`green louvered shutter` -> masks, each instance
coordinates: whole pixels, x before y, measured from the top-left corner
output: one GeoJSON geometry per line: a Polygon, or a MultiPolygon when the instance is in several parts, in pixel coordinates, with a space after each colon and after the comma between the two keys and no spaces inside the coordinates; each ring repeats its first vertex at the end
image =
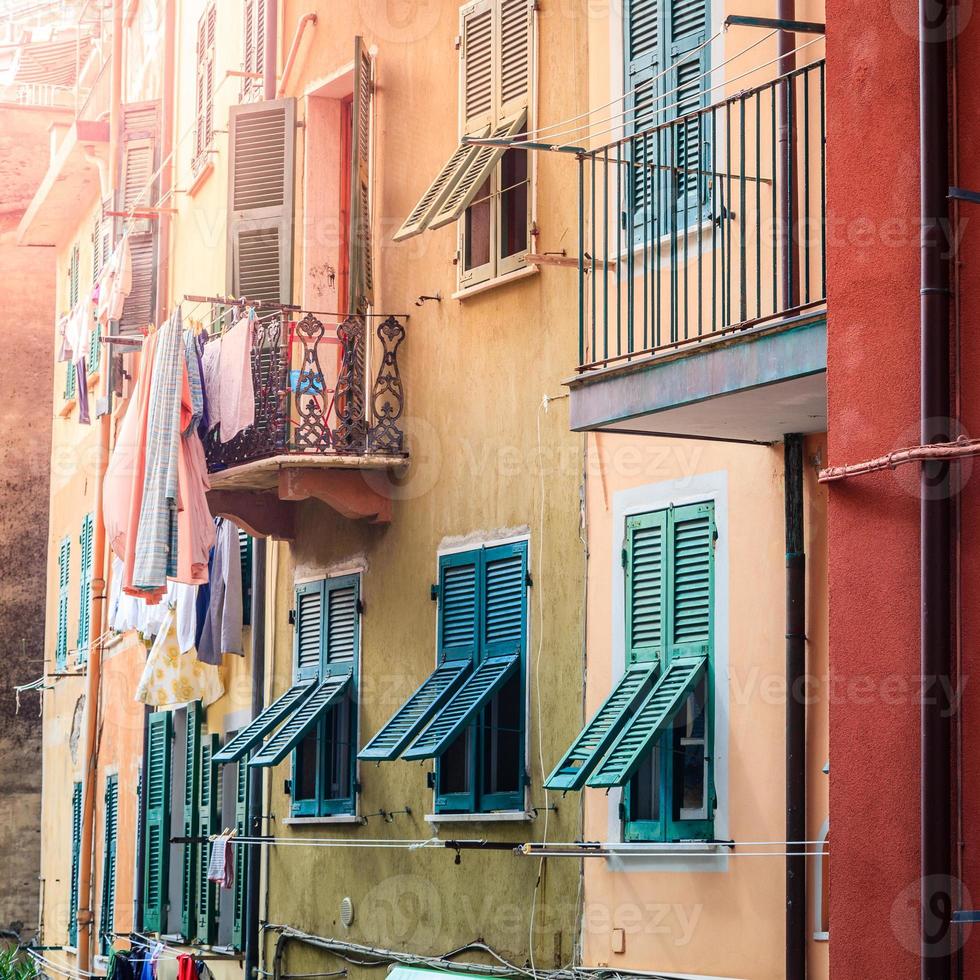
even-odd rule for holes
{"type": "Polygon", "coordinates": [[[274,766],[283,760],[303,739],[329,708],[338,703],[345,694],[352,677],[352,667],[346,666],[342,673],[330,674],[290,717],[282,726],[250,759],[249,765],[260,766],[274,766]]]}
{"type": "Polygon", "coordinates": [[[663,661],[665,651],[667,555],[668,518],[666,510],[629,517],[626,522],[626,540],[624,548],[625,570],[626,646],[628,664],[663,661]]]}
{"type": "Polygon", "coordinates": [[[483,626],[482,630],[481,659],[505,655],[524,649],[526,633],[526,604],[525,599],[528,573],[526,561],[526,547],[522,545],[505,545],[487,549],[484,554],[483,626]]]}
{"type": "MultiPolygon", "coordinates": [[[[662,0],[627,0],[624,15],[625,89],[627,93],[625,121],[629,132],[638,133],[647,130],[659,121],[658,110],[663,108],[665,100],[658,97],[664,90],[663,80],[657,78],[663,62],[662,0]]],[[[632,219],[638,234],[642,236],[653,218],[649,209],[663,198],[663,176],[661,171],[652,167],[657,161],[655,137],[651,136],[635,140],[632,145],[634,167],[629,168],[632,183],[630,188],[632,219]]]]}
{"type": "Polygon", "coordinates": [[[669,615],[669,644],[668,657],[708,655],[713,636],[713,615],[714,551],[715,531],[713,517],[713,505],[709,503],[677,507],[672,514],[671,592],[669,615]]]}
{"type": "MultiPolygon", "coordinates": [[[[666,111],[668,118],[679,118],[705,105],[705,93],[710,84],[705,75],[709,66],[709,47],[697,50],[707,39],[708,0],[668,0],[666,6],[665,45],[668,63],[674,67],[666,77],[666,90],[675,90],[663,101],[672,107],[666,111]]],[[[692,220],[698,206],[706,202],[710,182],[699,172],[707,167],[709,157],[708,136],[703,123],[696,117],[675,128],[672,157],[679,169],[674,182],[674,204],[681,216],[680,220],[685,226],[692,220]]]]}
{"type": "Polygon", "coordinates": [[[197,922],[196,941],[206,944],[214,943],[217,921],[217,885],[207,879],[211,847],[205,841],[209,836],[220,833],[222,829],[218,825],[220,818],[218,804],[218,767],[211,761],[219,746],[218,734],[207,735],[202,732],[199,763],[200,779],[198,801],[198,833],[202,839],[198,852],[198,861],[196,915],[197,922]]]}
{"type": "Polygon", "coordinates": [[[370,204],[370,127],[373,84],[372,77],[372,60],[363,39],[358,36],[355,40],[351,146],[350,198],[348,244],[349,313],[364,313],[373,302],[373,264],[370,204]]]}
{"type": "Polygon", "coordinates": [[[476,660],[478,643],[478,558],[472,552],[445,556],[441,559],[439,593],[439,654],[441,660],[465,659],[472,662],[476,660]]]}
{"type": "Polygon", "coordinates": [[[324,583],[326,616],[327,616],[324,643],[324,662],[321,675],[349,673],[356,663],[359,640],[359,580],[356,575],[343,578],[328,580],[324,583]]]}
{"type": "Polygon", "coordinates": [[[318,677],[323,654],[324,616],[324,581],[301,584],[296,589],[294,648],[294,675],[297,680],[304,680],[318,677]]]}
{"type": "Polygon", "coordinates": [[[311,678],[293,686],[266,708],[251,722],[237,733],[213,758],[214,763],[225,764],[238,761],[261,742],[264,737],[294,711],[316,690],[317,682],[311,678]]]}
{"type": "Polygon", "coordinates": [[[84,664],[87,660],[91,635],[91,589],[93,569],[93,514],[88,514],[83,519],[80,536],[80,585],[77,657],[79,664],[84,664]]]}
{"type": "Polygon", "coordinates": [[[95,321],[90,331],[89,348],[87,360],[87,369],[91,374],[99,369],[100,346],[99,339],[101,334],[99,321],[95,321]]]}
{"type": "MultiPolygon", "coordinates": [[[[236,949],[243,949],[243,937],[249,845],[235,843],[229,846],[233,847],[234,870],[232,944],[236,949]]],[[[235,829],[239,838],[248,836],[248,767],[243,759],[237,766],[236,785],[235,829]]]]}
{"type": "Polygon", "coordinates": [[[169,712],[157,712],[152,713],[149,719],[146,817],[143,931],[149,933],[166,931],[166,907],[168,890],[171,793],[171,764],[172,718],[169,712]]]}
{"type": "Polygon", "coordinates": [[[67,668],[68,636],[68,614],[71,546],[69,537],[64,537],[59,545],[58,602],[57,631],[55,655],[55,665],[56,671],[61,672],[67,668]]]}
{"type": "Polygon", "coordinates": [[[695,688],[706,667],[707,657],[680,657],[667,665],[659,679],[638,709],[622,729],[606,757],[587,781],[588,786],[606,788],[625,785],[639,767],[644,757],[656,744],[657,740],[667,729],[675,715],[695,688]]]}
{"type": "Polygon", "coordinates": [[[116,883],[116,861],[118,826],[118,776],[112,775],[107,777],[104,800],[104,832],[103,847],[102,892],[100,919],[101,948],[104,955],[108,955],[114,940],[114,922],[116,883]]]}
{"type": "MultiPolygon", "coordinates": [[[[200,733],[203,710],[200,701],[194,701],[187,706],[186,717],[186,735],[184,749],[184,792],[183,837],[198,837],[198,797],[201,777],[200,766],[200,733]]],[[[193,938],[197,929],[196,913],[198,854],[202,844],[184,843],[183,848],[180,924],[181,934],[185,939],[193,938]]]]}
{"type": "Polygon", "coordinates": [[[82,782],[75,782],[73,786],[72,801],[71,871],[70,878],[69,911],[68,933],[70,946],[77,946],[78,938],[78,923],[77,916],[79,901],[78,891],[79,879],[80,848],[82,813],[82,782]]]}
{"type": "Polygon", "coordinates": [[[647,662],[629,666],[610,695],[585,727],[544,783],[547,789],[559,791],[579,790],[614,741],[626,720],[650,689],[659,669],[659,664],[647,662]]]}
{"type": "Polygon", "coordinates": [[[239,542],[242,578],[242,593],[243,625],[247,626],[251,624],[252,587],[252,575],[253,537],[243,530],[239,529],[239,542]]]}
{"type": "Polygon", "coordinates": [[[391,760],[397,758],[441,707],[458,688],[471,669],[471,662],[464,660],[449,660],[439,666],[398,710],[390,720],[374,737],[359,754],[359,759],[374,761],[391,760]]]}

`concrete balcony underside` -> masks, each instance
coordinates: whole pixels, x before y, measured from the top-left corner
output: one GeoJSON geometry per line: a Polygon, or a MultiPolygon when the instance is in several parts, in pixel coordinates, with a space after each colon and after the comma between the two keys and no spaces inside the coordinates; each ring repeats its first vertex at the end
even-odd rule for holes
{"type": "Polygon", "coordinates": [[[284,454],[228,468],[210,475],[209,507],[213,515],[228,517],[254,535],[290,540],[294,538],[294,516],[297,503],[313,498],[325,503],[347,520],[366,520],[370,523],[389,523],[392,517],[392,487],[399,471],[407,465],[407,458],[388,455],[333,455],[307,456],[284,454]]]}
{"type": "Polygon", "coordinates": [[[780,441],[786,432],[812,433],[826,430],[826,311],[722,336],[713,341],[701,340],[695,345],[588,372],[568,381],[570,392],[570,420],[573,431],[596,431],[675,436],[767,444],[780,441]]]}

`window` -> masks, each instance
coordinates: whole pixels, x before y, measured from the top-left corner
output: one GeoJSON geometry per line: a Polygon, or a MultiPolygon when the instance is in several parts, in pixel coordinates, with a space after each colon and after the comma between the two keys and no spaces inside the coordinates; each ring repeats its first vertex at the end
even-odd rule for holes
{"type": "Polygon", "coordinates": [[[242,581],[242,591],[243,625],[247,626],[251,624],[253,554],[253,537],[243,530],[238,530],[241,561],[242,581]]]}
{"type": "Polygon", "coordinates": [[[713,696],[714,548],[716,535],[713,503],[703,503],[670,508],[627,518],[622,556],[625,579],[626,670],[616,686],[544,783],[552,790],[626,787],[622,812],[625,840],[710,839],[713,831],[713,696]]]}
{"type": "Polygon", "coordinates": [[[70,946],[75,947],[78,940],[77,921],[81,830],[82,814],[82,783],[76,781],[73,785],[72,802],[71,848],[71,863],[69,905],[68,942],[70,946]]]}
{"type": "Polygon", "coordinates": [[[705,172],[710,170],[710,136],[702,117],[695,117],[675,126],[663,125],[688,114],[705,104],[709,63],[708,36],[708,0],[627,0],[624,12],[626,123],[634,134],[653,130],[649,136],[631,142],[633,157],[627,218],[632,221],[633,239],[655,238],[680,225],[686,227],[706,204],[711,184],[705,172]]]}
{"type": "Polygon", "coordinates": [[[144,879],[142,932],[165,932],[167,927],[167,906],[170,851],[171,782],[173,722],[170,712],[158,711],[150,715],[148,723],[147,770],[145,782],[146,812],[144,835],[144,879]]]}
{"type": "Polygon", "coordinates": [[[102,872],[102,893],[100,911],[100,940],[103,955],[109,955],[115,936],[116,857],[118,826],[118,775],[111,775],[106,778],[104,805],[103,861],[102,872]]]}
{"type": "Polygon", "coordinates": [[[77,659],[80,666],[87,662],[91,628],[91,588],[93,572],[93,515],[89,514],[83,519],[79,541],[80,545],[79,612],[77,650],[77,659]]]}
{"type": "Polygon", "coordinates": [[[57,630],[55,656],[55,671],[62,672],[67,668],[68,637],[68,610],[69,596],[68,592],[70,572],[70,539],[66,535],[59,544],[58,596],[57,630]]]}
{"type": "MultiPolygon", "coordinates": [[[[69,310],[73,312],[78,303],[80,291],[80,251],[77,241],[72,247],[69,259],[69,265],[67,279],[67,288],[69,304],[69,310]]],[[[77,383],[75,367],[73,362],[67,362],[66,367],[66,376],[64,396],[65,400],[70,400],[76,397],[76,391],[77,383]]]]}
{"type": "MultiPolygon", "coordinates": [[[[530,220],[530,158],[526,150],[509,150],[504,146],[479,146],[461,142],[393,238],[397,242],[428,229],[439,228],[460,218],[459,281],[463,289],[505,274],[522,266],[529,244],[530,220]]],[[[480,0],[461,9],[460,70],[460,132],[462,137],[509,139],[519,138],[530,126],[534,4],[529,0],[480,0]]]]}
{"type": "MultiPolygon", "coordinates": [[[[264,69],[265,27],[265,0],[244,0],[243,35],[243,55],[242,70],[247,73],[254,73],[261,75],[264,69]]],[[[245,77],[242,81],[240,101],[244,102],[263,98],[263,79],[245,77]]]]}
{"type": "Polygon", "coordinates": [[[380,760],[397,758],[435,760],[436,812],[484,812],[522,809],[525,791],[525,670],[527,635],[527,542],[520,542],[442,556],[439,563],[438,662],[435,670],[359,754],[362,759],[380,760]]]}
{"type": "Polygon", "coordinates": [[[211,3],[199,20],[196,45],[197,73],[195,115],[195,134],[193,168],[195,172],[199,172],[208,161],[214,135],[213,106],[215,63],[216,4],[211,3]]]}

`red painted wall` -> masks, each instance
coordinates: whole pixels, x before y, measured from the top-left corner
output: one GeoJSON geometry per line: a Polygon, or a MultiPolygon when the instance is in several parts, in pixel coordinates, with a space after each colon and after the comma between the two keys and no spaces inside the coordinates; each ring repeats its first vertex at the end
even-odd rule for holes
{"type": "MultiPolygon", "coordinates": [[[[917,469],[909,467],[834,485],[830,492],[829,529],[831,700],[831,974],[834,980],[918,976],[919,748],[918,655],[919,603],[917,469]]],[[[918,65],[915,3],[910,0],[876,0],[858,5],[849,0],[828,0],[828,50],[829,348],[828,353],[829,453],[831,464],[855,462],[917,441],[919,397],[918,193],[918,65]]],[[[980,686],[970,678],[980,657],[980,466],[965,466],[966,483],[960,498],[961,524],[963,703],[963,908],[980,908],[980,686]]],[[[961,214],[959,375],[963,425],[969,435],[980,435],[980,405],[973,392],[980,374],[980,337],[972,325],[980,310],[980,208],[964,206],[961,214]]],[[[950,181],[980,190],[980,94],[974,65],[980,64],[980,11],[964,5],[957,40],[958,70],[959,170],[950,181]]],[[[980,930],[964,949],[964,977],[980,976],[980,930]]]]}

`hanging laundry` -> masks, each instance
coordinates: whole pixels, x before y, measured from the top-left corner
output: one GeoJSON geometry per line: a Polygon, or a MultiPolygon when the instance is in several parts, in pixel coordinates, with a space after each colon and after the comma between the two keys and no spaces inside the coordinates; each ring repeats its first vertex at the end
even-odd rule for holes
{"type": "Polygon", "coordinates": [[[124,952],[112,950],[110,954],[111,958],[110,962],[107,966],[106,980],[135,980],[135,973],[133,963],[129,955],[124,952]]]}
{"type": "Polygon", "coordinates": [[[68,352],[69,365],[67,370],[75,372],[75,386],[76,398],[79,411],[79,423],[90,424],[88,398],[86,356],[88,351],[92,321],[90,304],[84,301],[78,303],[68,316],[65,327],[64,345],[68,352]]]}
{"type": "Polygon", "coordinates": [[[199,376],[201,380],[202,412],[198,427],[198,433],[203,441],[211,427],[211,408],[205,375],[203,359],[203,354],[208,337],[207,331],[204,330],[194,338],[194,350],[199,376]]]}
{"type": "Polygon", "coordinates": [[[191,422],[192,416],[191,398],[185,372],[181,418],[181,427],[187,433],[179,439],[178,474],[180,493],[176,525],[177,545],[177,562],[173,573],[179,582],[199,585],[208,582],[208,564],[210,551],[215,542],[215,530],[207,499],[210,484],[203,444],[195,427],[191,422]]]}
{"type": "Polygon", "coordinates": [[[220,362],[221,348],[220,339],[215,338],[205,343],[201,353],[202,373],[204,381],[204,391],[208,406],[208,416],[209,431],[220,424],[220,414],[221,400],[220,389],[221,381],[220,362]]]}
{"type": "Polygon", "coordinates": [[[196,430],[205,412],[203,379],[198,351],[197,339],[192,330],[186,330],[184,340],[184,348],[192,411],[191,417],[187,430],[182,429],[182,435],[188,435],[192,429],[196,430]]]}
{"type": "Polygon", "coordinates": [[[224,654],[243,655],[242,636],[243,609],[241,552],[238,527],[230,520],[219,518],[214,521],[216,529],[216,539],[211,573],[209,581],[210,599],[198,651],[198,657],[205,663],[216,665],[221,663],[224,654]]]}
{"type": "Polygon", "coordinates": [[[168,609],[163,624],[149,655],[136,691],[136,701],[159,707],[185,703],[199,699],[206,708],[225,693],[218,668],[202,663],[193,648],[185,653],[181,653],[177,635],[174,611],[168,609]]]}
{"type": "MultiPolygon", "coordinates": [[[[158,975],[157,971],[159,962],[162,956],[165,947],[162,942],[157,941],[151,945],[148,957],[147,963],[152,977],[157,980],[158,975]]],[[[144,968],[144,978],[145,976],[146,968],[144,968]]]]}
{"type": "Polygon", "coordinates": [[[237,321],[233,327],[221,336],[219,368],[220,378],[219,392],[220,440],[226,443],[230,441],[240,432],[254,424],[255,410],[254,386],[252,371],[252,350],[253,330],[256,318],[255,309],[250,309],[247,315],[237,321]]]}
{"type": "Polygon", "coordinates": [[[111,320],[119,320],[122,316],[125,301],[132,289],[132,262],[128,236],[124,235],[106,263],[99,281],[99,295],[96,310],[96,317],[101,324],[105,325],[111,320]]]}
{"type": "Polygon", "coordinates": [[[184,953],[179,953],[176,958],[177,966],[177,980],[199,980],[194,958],[188,954],[184,953]]]}
{"type": "Polygon", "coordinates": [[[220,835],[212,842],[212,846],[208,868],[208,880],[219,884],[222,889],[231,889],[233,885],[234,869],[234,861],[230,854],[232,843],[226,835],[220,835]]]}

